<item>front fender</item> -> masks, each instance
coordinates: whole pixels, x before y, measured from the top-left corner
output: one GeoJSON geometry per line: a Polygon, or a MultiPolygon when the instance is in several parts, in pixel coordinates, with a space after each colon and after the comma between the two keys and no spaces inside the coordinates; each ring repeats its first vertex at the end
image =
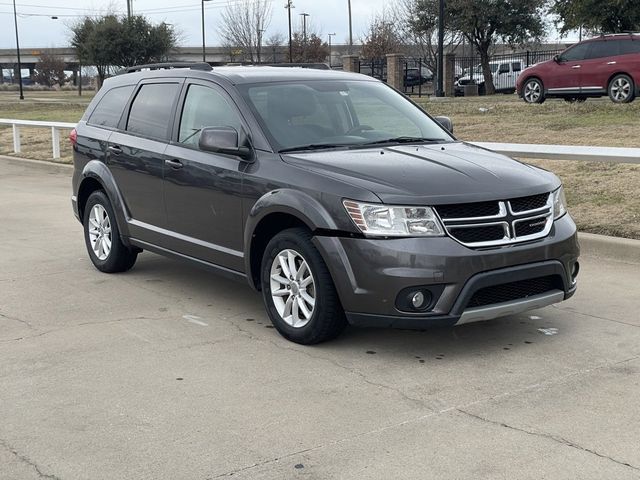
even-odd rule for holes
{"type": "Polygon", "coordinates": [[[278,189],[264,195],[256,201],[249,214],[245,224],[244,235],[245,271],[251,273],[251,246],[255,232],[261,221],[269,215],[274,213],[291,215],[306,225],[311,231],[320,230],[340,230],[330,212],[317,200],[302,191],[290,189],[278,189]]]}
{"type": "Polygon", "coordinates": [[[129,236],[129,232],[127,219],[130,217],[127,210],[126,205],[109,168],[102,162],[98,160],[91,160],[85,166],[82,172],[79,188],[79,192],[81,192],[86,179],[92,179],[98,182],[106,193],[110,201],[116,216],[116,220],[121,237],[123,237],[123,243],[128,244],[127,239],[129,236]]]}

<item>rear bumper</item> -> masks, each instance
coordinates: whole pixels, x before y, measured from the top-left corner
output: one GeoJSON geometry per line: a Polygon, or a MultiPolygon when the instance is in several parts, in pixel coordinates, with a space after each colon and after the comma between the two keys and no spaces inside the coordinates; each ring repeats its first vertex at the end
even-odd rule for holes
{"type": "Polygon", "coordinates": [[[575,292],[576,284],[572,275],[579,253],[575,224],[568,214],[555,222],[548,237],[533,242],[506,247],[482,250],[466,248],[449,237],[426,239],[364,239],[315,236],[315,242],[329,267],[348,319],[353,325],[407,328],[424,328],[436,326],[446,326],[513,314],[554,303],[570,297],[575,292]],[[467,308],[467,304],[477,290],[482,288],[554,275],[559,281],[556,291],[537,292],[527,297],[474,308],[467,308]],[[396,304],[397,295],[405,288],[424,286],[437,292],[437,298],[427,312],[410,313],[399,310],[396,304]]]}

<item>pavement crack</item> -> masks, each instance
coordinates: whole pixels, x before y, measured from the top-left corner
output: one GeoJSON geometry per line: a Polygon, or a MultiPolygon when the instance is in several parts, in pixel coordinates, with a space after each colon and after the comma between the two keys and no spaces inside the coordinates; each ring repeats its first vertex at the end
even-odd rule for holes
{"type": "Polygon", "coordinates": [[[456,411],[480,421],[519,432],[529,435],[548,439],[560,444],[579,450],[583,451],[596,456],[610,461],[619,465],[627,467],[636,471],[640,471],[640,467],[635,466],[631,464],[614,458],[578,444],[561,436],[515,426],[503,422],[497,421],[472,413],[461,408],[456,408],[456,411]]]}
{"type": "Polygon", "coordinates": [[[57,480],[61,480],[60,477],[53,474],[48,474],[43,472],[40,466],[31,459],[25,455],[20,453],[13,447],[9,443],[2,439],[0,439],[0,446],[1,446],[8,451],[13,455],[20,461],[32,467],[36,472],[40,478],[46,479],[57,480]]]}
{"type": "Polygon", "coordinates": [[[29,322],[16,317],[11,316],[4,314],[0,312],[0,317],[1,317],[8,320],[17,322],[21,323],[25,325],[29,328],[32,329],[34,328],[29,322]]]}

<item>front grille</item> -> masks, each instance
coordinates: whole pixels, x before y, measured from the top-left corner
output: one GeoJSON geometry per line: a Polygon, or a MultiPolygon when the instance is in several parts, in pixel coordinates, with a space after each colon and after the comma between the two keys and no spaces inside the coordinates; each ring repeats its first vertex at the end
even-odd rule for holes
{"type": "Polygon", "coordinates": [[[564,290],[562,279],[557,275],[541,277],[508,283],[487,287],[477,290],[467,304],[466,308],[480,307],[505,302],[521,299],[545,293],[554,290],[564,290]]]}
{"type": "Polygon", "coordinates": [[[511,208],[513,212],[520,212],[538,209],[544,207],[547,203],[547,201],[549,196],[548,192],[544,194],[536,195],[518,198],[510,200],[511,208]]]}
{"type": "Polygon", "coordinates": [[[491,241],[498,241],[504,239],[505,235],[505,230],[503,225],[489,225],[487,226],[481,226],[470,228],[460,228],[452,227],[449,229],[449,233],[463,243],[477,243],[491,241]]]}
{"type": "Polygon", "coordinates": [[[477,217],[485,217],[498,215],[500,210],[498,201],[492,201],[490,202],[483,202],[460,204],[442,205],[435,207],[438,213],[442,219],[464,218],[477,217]]]}
{"type": "Polygon", "coordinates": [[[547,217],[540,217],[532,219],[523,221],[515,224],[515,231],[516,237],[522,237],[532,235],[540,232],[544,230],[546,226],[547,221],[547,217]]]}
{"type": "Polygon", "coordinates": [[[441,219],[448,234],[462,244],[469,247],[482,248],[493,247],[517,242],[534,240],[545,237],[550,232],[553,221],[553,209],[550,202],[551,198],[549,193],[511,199],[459,204],[451,204],[435,206],[435,210],[441,219]]]}

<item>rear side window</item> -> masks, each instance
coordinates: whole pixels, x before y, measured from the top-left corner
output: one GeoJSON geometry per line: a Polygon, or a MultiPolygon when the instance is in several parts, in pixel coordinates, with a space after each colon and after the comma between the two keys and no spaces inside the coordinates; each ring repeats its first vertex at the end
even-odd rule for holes
{"type": "Polygon", "coordinates": [[[518,72],[522,70],[521,62],[514,62],[510,65],[512,65],[512,68],[513,72],[518,72]]]}
{"type": "Polygon", "coordinates": [[[118,124],[126,104],[134,90],[135,85],[117,87],[106,92],[92,113],[87,122],[88,124],[112,128],[116,128],[118,124]]]}
{"type": "Polygon", "coordinates": [[[164,140],[168,140],[173,107],[175,99],[179,91],[179,84],[175,83],[159,83],[157,84],[143,84],[135,98],[131,107],[127,124],[127,131],[133,133],[156,139],[164,140]]]}
{"type": "Polygon", "coordinates": [[[640,40],[633,40],[630,39],[626,40],[619,40],[619,54],[622,55],[640,53],[640,40]]]}
{"type": "Polygon", "coordinates": [[[618,54],[618,41],[596,41],[591,43],[591,50],[590,50],[587,58],[592,59],[614,56],[618,54]]]}

